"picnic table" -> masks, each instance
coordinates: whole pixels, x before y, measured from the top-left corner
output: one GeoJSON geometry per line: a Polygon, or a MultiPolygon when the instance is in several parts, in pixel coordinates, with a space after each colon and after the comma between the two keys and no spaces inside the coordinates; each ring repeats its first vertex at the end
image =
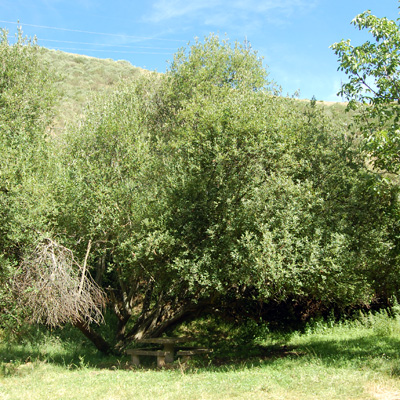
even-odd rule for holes
{"type": "Polygon", "coordinates": [[[185,343],[192,342],[196,339],[189,337],[165,337],[161,338],[146,338],[137,340],[136,343],[149,344],[156,344],[164,347],[161,349],[139,348],[126,350],[126,353],[131,355],[133,365],[140,365],[140,360],[139,356],[157,356],[157,367],[163,367],[167,364],[173,363],[175,355],[179,357],[183,357],[182,361],[187,361],[191,356],[199,354],[206,354],[212,351],[210,349],[194,347],[188,347],[177,350],[177,345],[185,343]]]}

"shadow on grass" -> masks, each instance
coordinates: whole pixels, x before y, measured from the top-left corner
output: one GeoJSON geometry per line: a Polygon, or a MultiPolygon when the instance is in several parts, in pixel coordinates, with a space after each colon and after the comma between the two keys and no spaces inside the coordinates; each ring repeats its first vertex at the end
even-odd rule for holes
{"type": "MultiPolygon", "coordinates": [[[[237,370],[265,365],[271,365],[282,359],[318,359],[323,365],[337,367],[348,366],[373,368],[377,365],[391,364],[391,375],[400,376],[400,339],[393,337],[367,336],[361,338],[347,339],[334,339],[318,340],[312,339],[307,343],[296,346],[279,345],[269,346],[253,345],[231,346],[227,343],[214,347],[214,352],[209,356],[201,356],[193,358],[185,367],[186,369],[237,370]]],[[[103,369],[137,369],[129,365],[129,356],[106,356],[98,352],[91,344],[83,342],[76,343],[70,342],[51,349],[45,346],[19,345],[0,345],[0,365],[7,365],[11,364],[20,365],[32,362],[44,362],[70,369],[92,368],[103,369]]],[[[154,357],[143,357],[141,369],[156,369],[156,361],[154,357]]],[[[183,368],[177,360],[170,368],[183,368]]]]}
{"type": "Polygon", "coordinates": [[[299,346],[298,349],[300,351],[318,358],[327,366],[336,365],[336,366],[351,363],[355,365],[360,364],[365,364],[372,360],[393,361],[400,362],[400,339],[392,336],[374,336],[371,335],[353,339],[321,340],[314,340],[306,345],[299,346]]]}
{"type": "Polygon", "coordinates": [[[291,360],[310,361],[330,367],[343,367],[379,369],[387,372],[394,376],[400,377],[400,339],[392,336],[378,336],[366,335],[360,338],[338,339],[328,338],[324,340],[311,339],[307,343],[295,346],[280,345],[272,346],[245,346],[231,347],[229,351],[225,350],[215,352],[212,357],[210,366],[233,369],[249,368],[253,367],[271,365],[283,359],[291,360]]]}
{"type": "MultiPolygon", "coordinates": [[[[35,362],[42,362],[71,369],[91,368],[100,369],[157,369],[156,364],[156,358],[149,356],[141,356],[141,367],[135,367],[130,364],[130,357],[125,355],[117,356],[107,356],[97,351],[89,344],[83,346],[79,343],[74,347],[72,343],[67,343],[66,348],[54,349],[49,349],[44,346],[37,345],[37,347],[18,345],[14,345],[0,346],[0,365],[10,364],[20,365],[35,362]]],[[[279,358],[297,355],[296,349],[291,349],[286,346],[228,346],[225,344],[220,348],[215,348],[215,351],[209,355],[200,355],[193,358],[188,363],[184,365],[178,360],[169,368],[174,369],[184,368],[186,370],[194,369],[195,370],[206,368],[220,369],[240,369],[248,367],[254,367],[268,361],[272,361],[279,358]]]]}
{"type": "Polygon", "coordinates": [[[94,368],[109,369],[121,369],[129,367],[128,356],[106,356],[99,352],[89,343],[70,343],[61,343],[57,346],[51,346],[43,344],[34,345],[30,344],[26,345],[20,345],[4,344],[0,345],[0,367],[6,365],[19,365],[36,362],[41,362],[63,367],[70,369],[94,368]]]}

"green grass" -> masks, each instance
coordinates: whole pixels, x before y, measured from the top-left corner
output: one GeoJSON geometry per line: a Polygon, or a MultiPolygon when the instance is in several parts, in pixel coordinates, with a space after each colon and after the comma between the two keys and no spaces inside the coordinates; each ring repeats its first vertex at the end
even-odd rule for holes
{"type": "Polygon", "coordinates": [[[8,345],[4,343],[0,346],[0,399],[155,399],[310,399],[400,399],[400,321],[383,313],[372,316],[363,316],[353,323],[313,323],[303,333],[295,332],[278,340],[276,336],[256,339],[252,353],[245,344],[233,350],[216,351],[212,357],[194,360],[188,365],[180,365],[177,361],[170,369],[156,370],[153,359],[140,368],[130,367],[128,358],[101,357],[82,339],[64,340],[55,334],[43,336],[37,340],[18,345],[8,345]]]}

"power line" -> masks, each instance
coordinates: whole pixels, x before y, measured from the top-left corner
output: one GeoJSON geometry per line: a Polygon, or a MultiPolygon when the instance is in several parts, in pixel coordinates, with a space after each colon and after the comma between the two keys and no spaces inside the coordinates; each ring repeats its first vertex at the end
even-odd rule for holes
{"type": "Polygon", "coordinates": [[[91,45],[95,46],[114,47],[133,48],[131,49],[137,48],[150,49],[157,50],[155,49],[162,50],[176,50],[176,48],[157,47],[149,46],[135,46],[123,45],[115,44],[95,43],[70,41],[66,41],[51,39],[37,38],[38,41],[52,42],[70,44],[91,45]]]}
{"type": "Polygon", "coordinates": [[[4,23],[17,25],[34,27],[39,28],[56,30],[80,33],[109,36],[126,38],[138,40],[154,40],[186,43],[186,40],[172,39],[158,38],[152,37],[148,37],[134,36],[123,34],[106,33],[80,30],[77,30],[65,28],[55,27],[39,25],[29,24],[23,24],[19,22],[15,22],[0,20],[0,23],[4,23]]]}

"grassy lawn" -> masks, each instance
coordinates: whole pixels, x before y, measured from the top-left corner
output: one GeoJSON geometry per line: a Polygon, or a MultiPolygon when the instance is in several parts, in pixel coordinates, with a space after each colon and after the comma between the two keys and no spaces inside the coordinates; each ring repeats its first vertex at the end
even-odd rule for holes
{"type": "Polygon", "coordinates": [[[302,333],[294,333],[282,344],[267,338],[261,343],[256,344],[257,351],[250,353],[250,349],[239,348],[224,355],[218,352],[210,359],[193,360],[190,365],[175,364],[169,369],[157,370],[153,363],[140,368],[129,367],[128,359],[103,358],[91,351],[85,343],[77,344],[67,343],[53,336],[46,339],[39,345],[2,346],[0,354],[0,399],[122,399],[325,399],[400,399],[400,321],[382,318],[369,324],[337,324],[333,326],[322,325],[302,333]]]}

